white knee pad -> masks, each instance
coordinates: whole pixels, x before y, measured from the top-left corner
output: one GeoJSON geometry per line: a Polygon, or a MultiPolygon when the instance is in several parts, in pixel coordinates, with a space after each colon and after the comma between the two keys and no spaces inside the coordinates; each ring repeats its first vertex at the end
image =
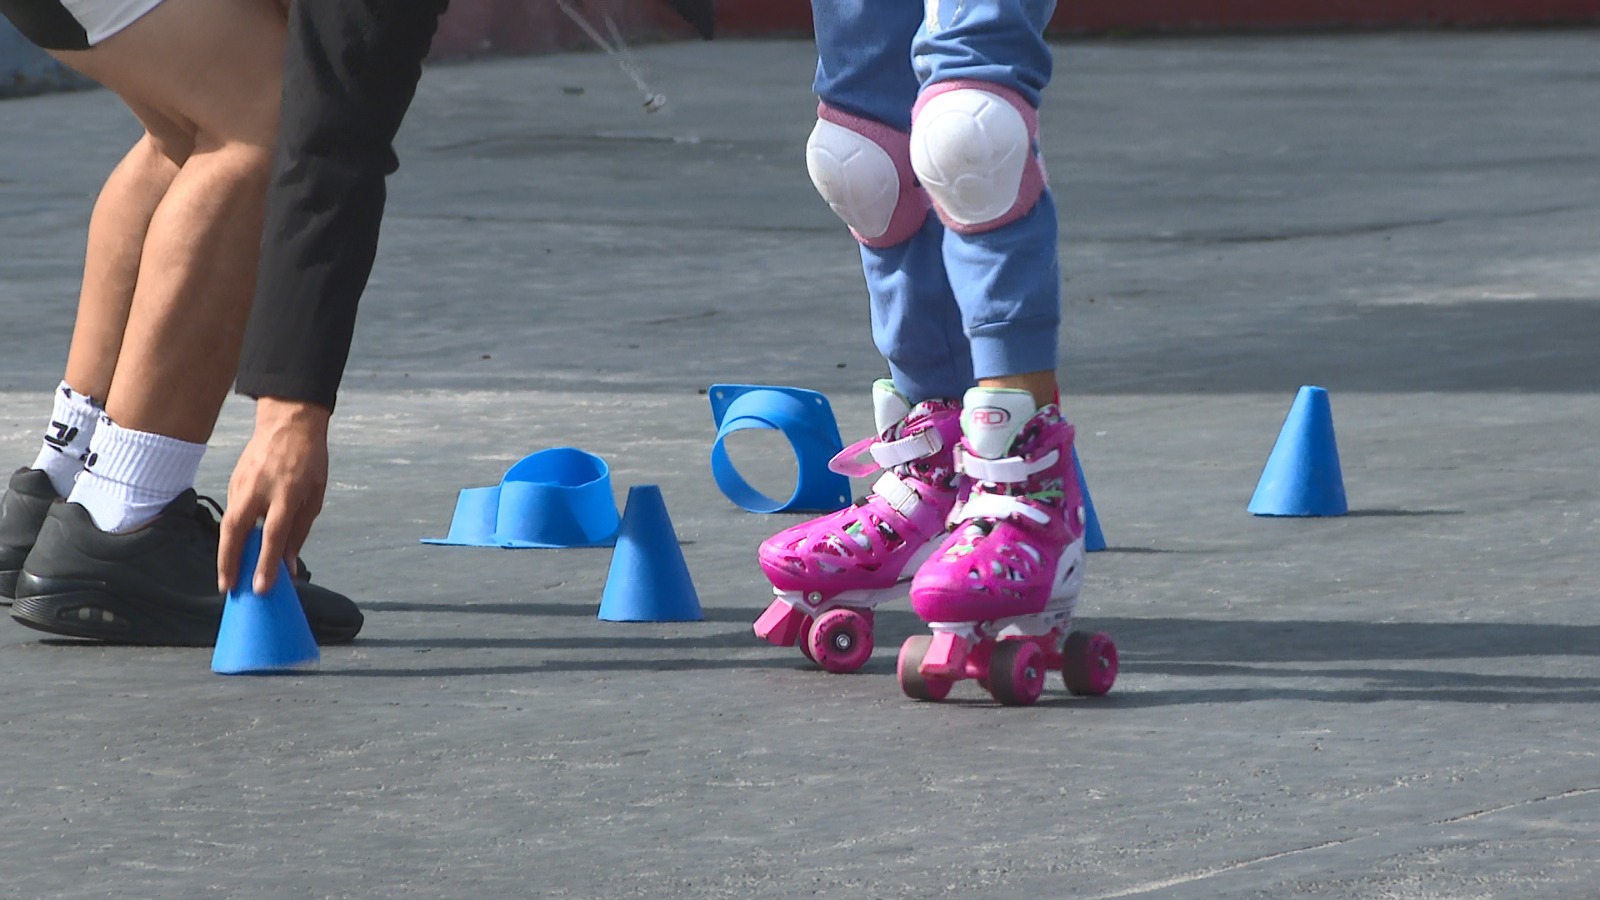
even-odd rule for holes
{"type": "Polygon", "coordinates": [[[953,230],[966,234],[994,230],[1025,215],[1038,201],[1047,179],[1037,149],[1037,112],[1017,92],[996,84],[972,81],[939,82],[924,91],[915,107],[910,143],[911,165],[944,223],[953,230]]]}
{"type": "Polygon", "coordinates": [[[819,119],[809,139],[806,152],[807,169],[820,195],[848,226],[858,241],[870,247],[889,247],[906,241],[920,229],[930,207],[929,199],[916,184],[910,163],[909,136],[880,123],[845,113],[822,104],[818,111],[819,119]]]}

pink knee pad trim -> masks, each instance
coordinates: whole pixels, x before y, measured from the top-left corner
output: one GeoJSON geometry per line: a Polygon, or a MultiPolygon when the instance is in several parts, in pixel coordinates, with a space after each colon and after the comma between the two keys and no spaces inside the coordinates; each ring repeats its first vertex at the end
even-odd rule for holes
{"type": "Polygon", "coordinates": [[[1036,205],[1048,182],[1048,175],[1038,148],[1038,112],[1019,92],[998,84],[978,80],[958,79],[928,85],[920,94],[913,108],[912,117],[914,123],[927,103],[937,96],[957,90],[977,90],[996,95],[1002,98],[1021,114],[1027,126],[1032,150],[1029,161],[1024,170],[1016,201],[1007,212],[992,220],[980,223],[966,224],[954,221],[934,202],[933,207],[947,228],[961,234],[974,234],[995,230],[1023,217],[1036,205]]]}
{"type": "Polygon", "coordinates": [[[899,193],[888,227],[883,234],[871,238],[865,237],[851,227],[851,233],[863,245],[874,248],[888,248],[907,241],[921,228],[933,204],[918,183],[910,162],[909,135],[877,121],[855,116],[820,102],[817,114],[820,119],[850,130],[867,138],[883,149],[892,160],[899,178],[899,193]]]}

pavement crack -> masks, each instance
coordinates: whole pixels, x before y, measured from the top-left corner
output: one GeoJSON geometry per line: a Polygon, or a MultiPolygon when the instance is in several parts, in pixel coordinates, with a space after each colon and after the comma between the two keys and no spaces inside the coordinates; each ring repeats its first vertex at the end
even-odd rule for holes
{"type": "MultiPolygon", "coordinates": [[[[1328,849],[1368,840],[1380,836],[1380,832],[1375,831],[1342,839],[1326,841],[1302,847],[1232,862],[1204,869],[1146,882],[1093,896],[1090,900],[1109,900],[1146,894],[1213,878],[1251,867],[1315,851],[1328,849]]],[[[1460,815],[1432,821],[1427,824],[1428,829],[1474,821],[1503,811],[1576,797],[1600,793],[1600,787],[1581,787],[1483,809],[1460,815]]],[[[1391,842],[1408,834],[1411,830],[1401,828],[1384,832],[1391,842]]]]}
{"type": "Polygon", "coordinates": [[[1600,787],[1585,787],[1572,789],[1556,793],[1488,808],[1457,816],[1434,821],[1430,825],[1441,826],[1473,821],[1502,811],[1548,802],[1596,793],[1600,793],[1600,787]]]}
{"type": "Polygon", "coordinates": [[[697,321],[712,318],[720,314],[720,310],[710,310],[695,313],[638,321],[637,324],[651,326],[697,321]]]}
{"type": "Polygon", "coordinates": [[[1362,236],[1406,229],[1442,225],[1452,220],[1445,218],[1420,219],[1363,224],[1344,227],[1276,231],[1264,233],[1196,233],[1161,235],[1137,238],[1133,242],[1208,245],[1252,244],[1362,236]]]}
{"type": "Polygon", "coordinates": [[[1097,239],[1102,243],[1137,243],[1194,245],[1203,246],[1268,243],[1357,237],[1412,229],[1489,220],[1518,219],[1560,214],[1582,209],[1571,205],[1558,205],[1506,212],[1497,211],[1463,215],[1363,223],[1339,227],[1324,227],[1264,232],[1190,232],[1097,239]]]}
{"type": "Polygon", "coordinates": [[[1319,850],[1335,847],[1367,838],[1373,835],[1361,835],[1349,838],[1322,842],[1316,844],[1233,862],[1228,864],[1145,883],[1107,893],[1097,894],[1087,900],[1108,900],[1148,893],[1180,885],[1196,882],[1260,864],[1319,850]]]}

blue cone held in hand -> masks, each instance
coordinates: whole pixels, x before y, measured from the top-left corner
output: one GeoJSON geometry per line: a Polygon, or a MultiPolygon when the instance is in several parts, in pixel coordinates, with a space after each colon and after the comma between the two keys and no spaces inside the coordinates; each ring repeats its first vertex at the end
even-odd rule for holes
{"type": "Polygon", "coordinates": [[[1084,539],[1086,552],[1096,552],[1105,550],[1107,546],[1078,456],[1076,448],[1074,446],[1073,459],[1079,488],[1085,511],[1085,526],[1084,539]]]}
{"type": "Polygon", "coordinates": [[[1300,390],[1277,439],[1248,507],[1250,513],[1260,516],[1343,516],[1348,510],[1328,393],[1322,387],[1304,386],[1300,390]]]}
{"type": "Polygon", "coordinates": [[[637,485],[630,488],[598,614],[600,620],[623,622],[672,622],[701,621],[703,617],[699,599],[666,509],[659,486],[637,485]]]}
{"type": "Polygon", "coordinates": [[[262,541],[261,530],[257,528],[252,530],[245,546],[236,585],[227,595],[212,660],[212,671],[221,674],[265,674],[312,668],[319,662],[320,654],[285,564],[279,559],[277,579],[266,596],[255,594],[252,585],[262,541]]]}

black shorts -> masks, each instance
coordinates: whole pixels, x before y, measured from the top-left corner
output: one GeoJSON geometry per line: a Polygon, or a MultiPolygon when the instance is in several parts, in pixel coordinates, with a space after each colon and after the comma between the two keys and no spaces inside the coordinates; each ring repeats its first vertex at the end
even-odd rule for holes
{"type": "Polygon", "coordinates": [[[0,0],[0,14],[12,23],[29,41],[47,50],[68,51],[86,50],[117,33],[158,5],[162,0],[0,0]]]}

